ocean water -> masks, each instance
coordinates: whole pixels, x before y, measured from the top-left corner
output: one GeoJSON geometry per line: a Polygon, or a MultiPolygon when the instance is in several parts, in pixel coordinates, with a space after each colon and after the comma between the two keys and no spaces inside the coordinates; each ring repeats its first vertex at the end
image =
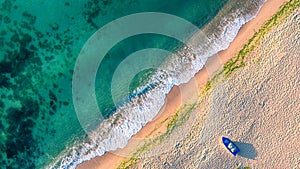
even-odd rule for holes
{"type": "MultiPolygon", "coordinates": [[[[125,145],[129,138],[155,117],[162,105],[166,94],[171,90],[172,86],[187,82],[193,75],[203,67],[207,57],[211,56],[221,50],[226,49],[235,36],[242,25],[252,19],[257,13],[265,0],[258,0],[249,2],[245,0],[175,0],[171,2],[154,0],[92,0],[82,1],[76,0],[50,1],[34,0],[36,1],[0,0],[0,15],[0,112],[0,168],[74,168],[82,162],[110,150],[114,150],[125,145]],[[102,61],[97,73],[95,84],[96,98],[104,120],[95,126],[93,132],[88,136],[81,126],[74,108],[72,94],[72,81],[75,63],[82,48],[86,42],[98,29],[117,18],[139,12],[162,12],[175,15],[185,19],[194,24],[206,34],[208,38],[206,45],[195,49],[184,48],[183,44],[172,38],[165,36],[153,34],[136,35],[123,40],[111,49],[102,61]],[[166,55],[155,59],[156,67],[138,71],[127,86],[123,84],[128,80],[126,72],[122,71],[121,77],[114,82],[114,76],[119,67],[128,56],[146,48],[158,48],[167,50],[180,56],[166,55]]],[[[135,66],[142,64],[147,61],[143,59],[134,61],[135,66]]]]}

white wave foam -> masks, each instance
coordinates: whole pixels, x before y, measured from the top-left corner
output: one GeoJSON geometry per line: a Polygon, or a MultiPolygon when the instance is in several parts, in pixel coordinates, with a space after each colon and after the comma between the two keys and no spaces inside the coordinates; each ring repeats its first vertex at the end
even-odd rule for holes
{"type": "Polygon", "coordinates": [[[108,119],[104,120],[100,125],[98,129],[93,132],[84,142],[72,147],[61,159],[48,168],[75,168],[78,164],[104,154],[105,152],[115,150],[118,148],[123,148],[131,137],[139,131],[144,125],[155,117],[163,105],[167,92],[168,94],[173,86],[188,82],[200,69],[202,69],[208,57],[213,55],[222,50],[226,49],[236,36],[242,26],[256,16],[262,4],[261,4],[252,12],[244,13],[244,11],[239,10],[232,12],[227,16],[222,18],[218,25],[219,33],[213,33],[208,35],[208,42],[200,48],[195,49],[185,48],[177,53],[176,54],[180,56],[173,57],[161,66],[160,70],[149,81],[156,86],[146,93],[140,94],[136,97],[132,98],[130,102],[118,108],[116,112],[108,119]]]}

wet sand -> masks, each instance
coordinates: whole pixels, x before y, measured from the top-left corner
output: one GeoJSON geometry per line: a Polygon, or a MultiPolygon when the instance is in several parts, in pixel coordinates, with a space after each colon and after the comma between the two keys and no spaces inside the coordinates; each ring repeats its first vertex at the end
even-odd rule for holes
{"type": "Polygon", "coordinates": [[[237,36],[227,49],[210,58],[206,64],[205,68],[198,72],[193,79],[191,79],[189,83],[178,86],[175,86],[168,95],[164,106],[157,117],[152,121],[142,128],[129,142],[127,146],[123,149],[113,152],[109,152],[102,156],[97,157],[82,164],[77,167],[80,169],[106,169],[115,168],[126,158],[126,154],[134,148],[138,143],[141,140],[147,136],[148,138],[150,133],[152,136],[158,134],[156,133],[165,131],[166,127],[162,126],[157,130],[153,134],[152,132],[158,124],[168,117],[172,116],[179,108],[183,104],[181,103],[190,102],[195,99],[198,95],[197,94],[200,90],[213,75],[216,71],[221,69],[224,63],[234,56],[242,47],[253,35],[262,25],[265,22],[273,15],[277,12],[279,8],[286,0],[268,0],[261,9],[257,17],[252,20],[244,25],[239,32],[237,36]]]}
{"type": "Polygon", "coordinates": [[[246,57],[245,66],[237,70],[224,80],[214,82],[211,92],[205,97],[205,101],[198,106],[203,110],[196,109],[194,114],[202,112],[205,116],[205,120],[197,119],[194,124],[192,129],[187,136],[177,141],[167,153],[163,154],[159,154],[153,157],[139,159],[133,168],[141,168],[145,169],[156,168],[238,168],[243,169],[244,167],[257,168],[291,168],[295,169],[300,167],[300,145],[300,116],[299,112],[300,108],[300,75],[299,68],[300,62],[299,53],[300,43],[299,39],[300,19],[300,8],[281,22],[272,28],[255,48],[253,52],[249,53],[246,57]],[[231,154],[220,141],[223,136],[230,138],[241,150],[236,157],[231,154]]]}

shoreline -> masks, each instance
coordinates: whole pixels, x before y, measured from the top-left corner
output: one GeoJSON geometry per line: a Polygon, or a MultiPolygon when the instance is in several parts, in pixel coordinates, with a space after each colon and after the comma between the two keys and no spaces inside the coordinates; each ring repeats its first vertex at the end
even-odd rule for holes
{"type": "MultiPolygon", "coordinates": [[[[162,122],[165,118],[173,115],[179,108],[182,104],[181,100],[187,101],[194,98],[190,98],[194,91],[195,85],[199,93],[200,88],[204,87],[207,82],[213,75],[211,72],[215,72],[220,69],[221,69],[224,64],[236,54],[243,46],[264,23],[276,13],[281,5],[288,0],[267,0],[260,10],[258,14],[255,18],[243,25],[238,34],[230,45],[226,50],[220,52],[216,55],[209,58],[205,65],[205,67],[201,70],[186,84],[178,86],[174,86],[169,94],[167,95],[164,106],[161,110],[156,118],[152,121],[148,123],[135,135],[131,138],[125,149],[121,150],[117,150],[117,152],[110,152],[106,153],[102,156],[100,156],[80,164],[77,168],[81,169],[88,168],[105,168],[107,169],[112,168],[116,168],[125,158],[115,154],[123,154],[130,150],[130,147],[136,145],[134,142],[147,136],[155,129],[156,125],[162,122]]],[[[164,131],[163,127],[160,131],[164,131]]]]}
{"type": "MultiPolygon", "coordinates": [[[[179,135],[183,136],[174,144],[169,144],[173,136],[177,136],[178,132],[172,132],[169,137],[159,144],[153,143],[153,147],[142,151],[146,154],[160,147],[170,147],[168,152],[145,157],[143,153],[134,157],[138,160],[131,159],[123,162],[121,168],[143,168],[147,169],[156,168],[234,168],[238,169],[255,168],[298,168],[300,152],[295,150],[299,149],[300,144],[298,136],[300,132],[298,125],[300,120],[300,116],[298,112],[300,100],[297,96],[300,92],[298,85],[300,80],[298,51],[300,44],[298,33],[299,25],[300,4],[298,0],[291,0],[255,34],[243,49],[239,51],[240,58],[235,57],[224,65],[233,63],[233,67],[239,66],[233,72],[226,66],[210,80],[211,88],[201,96],[196,108],[191,113],[192,120],[185,121],[184,126],[178,126],[179,135]],[[234,158],[224,146],[221,140],[224,136],[230,138],[242,150],[234,158]],[[185,135],[181,135],[179,130],[185,130],[190,123],[194,127],[185,135]],[[240,63],[244,63],[242,67],[239,67],[240,63]]],[[[179,116],[183,115],[187,112],[181,112],[179,116]]]]}

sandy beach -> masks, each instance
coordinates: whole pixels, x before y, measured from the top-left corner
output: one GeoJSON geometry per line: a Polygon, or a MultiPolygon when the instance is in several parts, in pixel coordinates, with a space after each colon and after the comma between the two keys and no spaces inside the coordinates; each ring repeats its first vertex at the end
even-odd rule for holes
{"type": "MultiPolygon", "coordinates": [[[[300,136],[299,126],[294,125],[300,123],[299,115],[295,114],[299,107],[299,98],[297,99],[297,95],[299,96],[299,91],[291,90],[297,87],[297,82],[299,87],[299,75],[296,74],[299,69],[299,59],[296,55],[297,51],[297,47],[284,48],[282,45],[292,43],[299,48],[299,41],[294,42],[289,36],[299,36],[294,29],[298,27],[296,23],[281,36],[277,36],[276,33],[283,31],[287,25],[292,24],[294,17],[288,19],[285,23],[270,32],[270,38],[263,41],[251,58],[255,58],[260,60],[259,64],[251,65],[241,69],[239,73],[235,73],[223,84],[217,85],[205,102],[204,109],[200,108],[196,109],[198,114],[205,114],[206,120],[202,127],[193,127],[191,132],[198,134],[196,137],[201,139],[193,142],[189,136],[181,141],[181,148],[177,148],[171,147],[171,151],[162,155],[139,160],[135,168],[206,168],[216,166],[219,168],[232,168],[239,165],[252,166],[260,168],[269,164],[283,156],[288,157],[283,159],[275,167],[283,168],[288,167],[300,167],[300,154],[296,152],[292,152],[293,149],[300,149],[299,140],[296,136],[300,136]],[[250,151],[244,153],[236,159],[231,157],[219,144],[219,138],[223,135],[229,136],[234,140],[238,141],[240,147],[244,147],[250,151]],[[286,146],[281,146],[277,150],[276,142],[284,143],[283,141],[291,142],[286,146]],[[291,55],[294,60],[290,60],[284,49],[290,49],[291,55]],[[276,84],[283,83],[287,85],[282,88],[276,84]],[[263,85],[262,92],[254,92],[263,85]],[[279,105],[274,99],[282,99],[279,105]],[[232,126],[239,126],[239,130],[235,130],[232,126]],[[266,57],[257,58],[257,56],[270,56],[270,58],[266,57]],[[271,124],[279,124],[275,127],[270,127],[271,124]],[[288,150],[287,154],[282,153],[283,150],[288,150]],[[189,161],[187,160],[189,156],[194,156],[189,161]],[[290,166],[290,164],[298,164],[298,166],[290,166]],[[180,155],[179,151],[184,152],[184,155],[180,155]],[[229,124],[233,120],[235,125],[229,124]],[[281,43],[275,43],[278,39],[281,43]],[[261,113],[257,117],[255,113],[261,113]],[[275,133],[271,137],[269,133],[275,133]],[[261,68],[257,72],[257,67],[261,68]],[[250,104],[255,102],[255,106],[250,104]],[[289,108],[289,112],[284,111],[289,108]],[[252,96],[256,98],[247,98],[252,96]],[[282,75],[277,78],[278,74],[282,75]],[[287,98],[292,95],[291,99],[287,98]],[[246,109],[239,109],[242,107],[246,109]],[[189,144],[192,142],[196,144],[189,144]],[[270,49],[270,51],[264,49],[270,49]]],[[[262,25],[277,12],[279,8],[286,0],[268,0],[261,9],[258,16],[243,26],[234,40],[227,49],[210,58],[206,64],[205,68],[198,72],[195,76],[189,83],[174,87],[168,95],[164,106],[159,114],[154,120],[150,122],[132,138],[126,147],[115,152],[109,152],[100,157],[97,157],[78,166],[79,169],[108,169],[118,167],[122,160],[126,159],[128,152],[133,151],[138,141],[146,137],[153,137],[166,130],[166,126],[157,127],[162,121],[176,113],[183,103],[191,102],[196,99],[197,95],[209,80],[218,70],[222,69],[224,63],[234,56],[262,25]]],[[[299,10],[295,15],[299,23],[299,10]]]]}
{"type": "Polygon", "coordinates": [[[299,41],[299,17],[300,11],[298,9],[282,23],[277,25],[268,32],[259,45],[255,48],[254,52],[249,54],[245,66],[237,70],[229,77],[224,81],[218,81],[213,87],[212,91],[205,100],[194,113],[201,113],[205,114],[205,121],[201,124],[202,119],[197,119],[192,129],[188,135],[177,143],[168,153],[148,158],[140,159],[133,168],[238,168],[242,169],[247,167],[254,168],[291,168],[296,169],[300,167],[300,152],[298,151],[300,147],[300,131],[299,124],[300,120],[299,109],[299,94],[300,90],[299,85],[300,80],[299,67],[300,62],[299,53],[300,42],[299,41]],[[220,141],[222,136],[230,137],[241,150],[236,157],[229,153],[220,141]]]}

